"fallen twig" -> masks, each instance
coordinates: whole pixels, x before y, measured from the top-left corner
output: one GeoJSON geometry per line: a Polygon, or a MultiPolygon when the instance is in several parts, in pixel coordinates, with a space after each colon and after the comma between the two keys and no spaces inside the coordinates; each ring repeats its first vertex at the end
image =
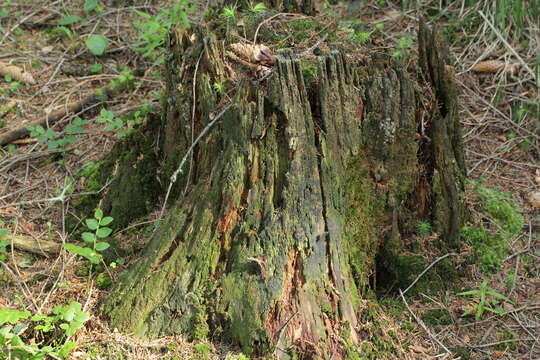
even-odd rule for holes
{"type": "Polygon", "coordinates": [[[65,107],[56,111],[55,111],[41,119],[33,122],[24,126],[0,135],[0,146],[8,144],[15,140],[22,138],[28,135],[31,132],[26,128],[29,126],[35,126],[39,125],[43,126],[47,124],[50,126],[57,122],[69,114],[83,111],[86,108],[94,104],[101,102],[106,98],[110,97],[115,93],[111,88],[107,87],[102,89],[102,91],[97,91],[89,95],[78,101],[70,103],[65,107]]]}
{"type": "Polygon", "coordinates": [[[59,253],[61,248],[61,244],[56,242],[45,240],[37,240],[33,238],[19,235],[11,235],[13,236],[8,236],[8,240],[11,240],[14,248],[25,251],[45,256],[50,255],[55,255],[59,253]]]}
{"type": "Polygon", "coordinates": [[[441,342],[435,337],[423,322],[411,309],[408,304],[401,289],[398,291],[400,292],[400,296],[407,309],[416,321],[426,332],[430,337],[433,340],[449,355],[451,355],[451,351],[441,342]]]}
{"type": "Polygon", "coordinates": [[[445,258],[450,256],[457,255],[456,253],[449,253],[447,254],[442,256],[433,261],[429,266],[420,273],[417,277],[402,293],[403,295],[409,291],[424,274],[432,267],[437,263],[445,258]]]}

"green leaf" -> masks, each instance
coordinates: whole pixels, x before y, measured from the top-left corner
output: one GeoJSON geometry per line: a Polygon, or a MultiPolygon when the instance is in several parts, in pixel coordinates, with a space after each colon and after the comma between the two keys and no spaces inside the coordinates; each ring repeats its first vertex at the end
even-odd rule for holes
{"type": "Polygon", "coordinates": [[[62,359],[68,358],[68,356],[72,350],[74,350],[76,347],[76,343],[74,342],[69,341],[64,344],[64,346],[63,344],[59,350],[59,354],[62,359]]]}
{"type": "Polygon", "coordinates": [[[86,0],[83,8],[85,12],[90,12],[96,8],[98,4],[97,0],[86,0]]]}
{"type": "Polygon", "coordinates": [[[86,219],[86,224],[87,226],[90,230],[94,230],[98,229],[99,224],[97,220],[95,219],[86,219]]]}
{"type": "Polygon", "coordinates": [[[80,21],[81,18],[78,16],[74,15],[70,15],[63,18],[59,21],[59,25],[63,25],[64,26],[73,24],[79,21],[80,21]]]}
{"type": "Polygon", "coordinates": [[[50,32],[53,34],[59,34],[61,38],[66,38],[71,39],[73,36],[73,34],[70,29],[65,26],[61,26],[57,27],[50,32]]]}
{"type": "Polygon", "coordinates": [[[32,314],[28,311],[23,311],[12,309],[0,309],[0,325],[7,323],[14,324],[15,324],[21,319],[28,319],[31,315],[32,314]]]}
{"type": "Polygon", "coordinates": [[[102,227],[104,228],[99,228],[96,233],[97,237],[102,238],[104,238],[110,235],[112,231],[113,230],[107,227],[102,227]]]}
{"type": "Polygon", "coordinates": [[[108,47],[109,43],[109,41],[105,36],[101,35],[91,35],[86,39],[85,43],[88,49],[93,55],[100,56],[104,54],[108,47]]]}
{"type": "Polygon", "coordinates": [[[93,233],[87,232],[83,232],[82,237],[84,241],[84,242],[89,243],[91,244],[95,242],[96,238],[95,234],[93,233]]]}
{"type": "Polygon", "coordinates": [[[458,293],[456,294],[462,296],[475,295],[480,293],[480,291],[478,290],[471,290],[469,291],[467,291],[458,293]]]}
{"type": "Polygon", "coordinates": [[[64,244],[64,248],[69,252],[73,254],[79,255],[85,258],[91,262],[91,263],[96,264],[100,263],[102,256],[93,250],[88,248],[82,247],[72,244],[64,244]]]}
{"type": "Polygon", "coordinates": [[[96,73],[101,73],[103,71],[103,67],[102,64],[98,63],[94,63],[96,64],[91,65],[89,69],[91,73],[98,74],[96,73]]]}
{"type": "Polygon", "coordinates": [[[94,218],[100,220],[103,218],[103,212],[100,208],[96,209],[94,214],[94,218]]]}
{"type": "Polygon", "coordinates": [[[134,10],[136,14],[146,19],[152,19],[152,15],[148,14],[149,13],[142,12],[138,10],[134,10]]]}
{"type": "Polygon", "coordinates": [[[95,250],[99,252],[103,251],[109,248],[110,246],[110,244],[106,242],[97,242],[95,246],[95,250]]]}
{"type": "Polygon", "coordinates": [[[109,216],[102,218],[99,223],[101,227],[102,226],[105,226],[110,224],[113,220],[113,218],[109,216]]]}
{"type": "Polygon", "coordinates": [[[256,14],[266,11],[267,9],[264,3],[259,3],[250,9],[250,11],[256,14]]]}

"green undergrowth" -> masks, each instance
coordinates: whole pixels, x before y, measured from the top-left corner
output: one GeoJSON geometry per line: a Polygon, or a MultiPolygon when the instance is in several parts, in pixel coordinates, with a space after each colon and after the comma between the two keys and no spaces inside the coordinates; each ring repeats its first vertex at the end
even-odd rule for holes
{"type": "Polygon", "coordinates": [[[449,311],[445,309],[432,309],[422,312],[421,318],[427,326],[435,326],[439,325],[441,326],[448,325],[452,325],[453,321],[452,317],[449,311]]]}
{"type": "Polygon", "coordinates": [[[474,250],[472,261],[479,264],[480,268],[483,272],[495,272],[499,270],[502,260],[509,254],[510,248],[510,242],[514,237],[520,233],[524,225],[524,218],[519,208],[509,194],[493,189],[487,187],[479,183],[472,183],[475,191],[481,199],[478,210],[484,215],[476,224],[462,227],[461,236],[474,250]]]}

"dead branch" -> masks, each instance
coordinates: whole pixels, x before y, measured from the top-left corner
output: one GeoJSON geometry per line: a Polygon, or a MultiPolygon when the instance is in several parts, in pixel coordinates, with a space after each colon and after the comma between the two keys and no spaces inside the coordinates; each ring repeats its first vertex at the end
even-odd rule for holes
{"type": "Polygon", "coordinates": [[[24,236],[18,235],[11,235],[7,237],[12,243],[14,248],[44,256],[51,255],[55,255],[59,253],[61,248],[61,244],[56,242],[45,240],[37,240],[31,237],[24,236]]]}
{"type": "Polygon", "coordinates": [[[71,113],[83,112],[90,106],[101,102],[112,96],[115,92],[111,88],[107,87],[102,89],[102,91],[97,91],[89,95],[78,101],[70,103],[63,108],[53,112],[47,116],[24,126],[0,135],[0,146],[8,144],[15,140],[25,137],[30,133],[27,127],[40,125],[43,126],[47,124],[50,126],[52,125],[71,113]]]}

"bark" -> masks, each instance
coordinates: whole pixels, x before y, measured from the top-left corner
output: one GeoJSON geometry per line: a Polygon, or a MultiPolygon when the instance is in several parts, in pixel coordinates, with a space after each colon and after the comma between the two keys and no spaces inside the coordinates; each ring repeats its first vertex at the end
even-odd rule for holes
{"type": "MultiPolygon", "coordinates": [[[[364,323],[369,310],[365,302],[373,286],[375,269],[395,281],[409,262],[401,253],[415,248],[409,238],[419,218],[434,223],[438,231],[441,251],[458,245],[458,233],[465,212],[461,197],[464,171],[454,89],[435,35],[422,26],[420,32],[421,73],[418,79],[406,72],[402,65],[385,56],[351,58],[338,51],[299,59],[285,50],[276,57],[272,74],[262,81],[253,81],[246,72],[226,96],[212,89],[214,83],[228,83],[231,70],[225,55],[226,42],[203,29],[194,29],[196,36],[181,30],[171,32],[168,44],[170,52],[165,73],[167,81],[160,127],[154,132],[158,147],[156,174],[145,172],[145,177],[160,176],[165,185],[196,136],[226,104],[232,104],[195,149],[191,169],[186,168],[174,185],[167,214],[138,262],[124,275],[103,307],[113,326],[143,337],[188,332],[192,337],[219,336],[241,345],[247,355],[273,354],[279,358],[288,358],[295,353],[306,358],[343,358],[351,348],[365,340],[364,323]]],[[[106,211],[120,213],[120,204],[108,201],[106,211]]],[[[134,166],[129,158],[117,171],[134,166]]],[[[380,275],[378,281],[391,281],[380,275]]],[[[118,189],[119,179],[112,186],[118,189]]]]}

